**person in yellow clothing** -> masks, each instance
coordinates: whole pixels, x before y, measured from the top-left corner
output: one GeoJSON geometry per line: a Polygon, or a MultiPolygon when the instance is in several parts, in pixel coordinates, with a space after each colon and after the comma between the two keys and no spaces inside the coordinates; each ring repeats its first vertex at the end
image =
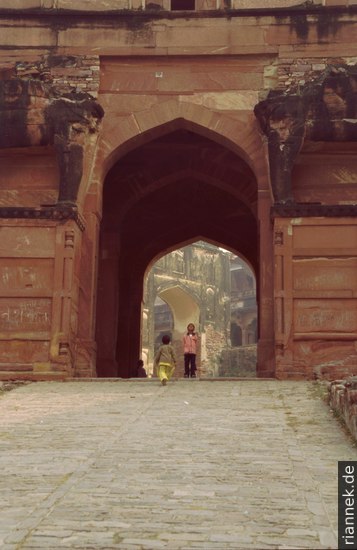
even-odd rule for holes
{"type": "Polygon", "coordinates": [[[170,338],[167,334],[162,337],[162,344],[159,348],[154,359],[154,363],[157,369],[157,373],[162,385],[166,385],[168,380],[170,380],[175,369],[176,363],[176,358],[174,350],[170,342],[170,338]]]}

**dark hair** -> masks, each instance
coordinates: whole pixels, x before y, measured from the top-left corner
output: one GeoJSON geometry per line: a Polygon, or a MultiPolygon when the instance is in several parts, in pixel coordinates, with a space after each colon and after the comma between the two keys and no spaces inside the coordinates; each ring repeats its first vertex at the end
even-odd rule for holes
{"type": "Polygon", "coordinates": [[[138,359],[138,367],[143,366],[144,366],[144,361],[140,359],[139,361],[138,359]]]}
{"type": "Polygon", "coordinates": [[[170,342],[170,337],[168,335],[164,335],[162,338],[162,343],[165,344],[169,344],[170,342]]]}

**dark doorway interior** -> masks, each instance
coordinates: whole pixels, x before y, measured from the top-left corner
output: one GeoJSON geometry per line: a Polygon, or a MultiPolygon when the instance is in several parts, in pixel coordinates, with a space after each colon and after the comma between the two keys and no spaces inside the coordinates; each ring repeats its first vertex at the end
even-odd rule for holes
{"type": "Polygon", "coordinates": [[[97,312],[97,376],[111,376],[130,377],[135,370],[140,350],[140,330],[144,275],[149,265],[162,254],[194,240],[203,239],[240,252],[258,274],[258,240],[256,215],[257,189],[255,178],[250,168],[241,158],[221,144],[186,128],[182,128],[152,140],[128,153],[115,164],[108,174],[104,185],[103,204],[103,218],[101,226],[97,312]]]}
{"type": "Polygon", "coordinates": [[[242,346],[242,330],[240,326],[235,323],[231,323],[230,332],[231,343],[232,347],[237,347],[242,346]]]}

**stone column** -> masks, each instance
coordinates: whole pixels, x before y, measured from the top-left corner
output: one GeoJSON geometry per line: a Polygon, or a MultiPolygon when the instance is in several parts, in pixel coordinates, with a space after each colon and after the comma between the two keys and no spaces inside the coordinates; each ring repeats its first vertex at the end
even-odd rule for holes
{"type": "Polygon", "coordinates": [[[270,219],[270,214],[271,200],[269,190],[259,191],[258,206],[259,232],[260,269],[257,289],[258,293],[259,317],[258,351],[257,372],[257,377],[273,377],[275,373],[274,338],[274,306],[273,301],[274,279],[273,231],[272,225],[270,219]]]}
{"type": "Polygon", "coordinates": [[[80,264],[78,268],[78,285],[79,289],[78,312],[78,327],[76,347],[75,368],[75,376],[82,377],[96,377],[96,351],[95,332],[96,310],[97,268],[97,262],[99,231],[99,219],[95,212],[89,210],[84,212],[85,228],[82,238],[82,244],[80,264]]]}
{"type": "Polygon", "coordinates": [[[275,270],[275,286],[274,290],[275,296],[275,339],[276,361],[276,376],[280,379],[286,377],[290,370],[293,362],[292,351],[289,347],[290,339],[292,328],[293,308],[294,306],[292,292],[293,285],[292,276],[293,267],[292,248],[292,233],[289,229],[289,221],[276,218],[274,225],[275,270]]]}

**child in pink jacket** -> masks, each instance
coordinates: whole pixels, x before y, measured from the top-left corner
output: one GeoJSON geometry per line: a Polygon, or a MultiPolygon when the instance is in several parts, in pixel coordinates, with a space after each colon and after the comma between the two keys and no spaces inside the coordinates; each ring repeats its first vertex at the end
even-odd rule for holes
{"type": "Polygon", "coordinates": [[[198,336],[195,330],[195,325],[191,322],[187,327],[187,333],[183,337],[184,357],[185,375],[184,373],[185,378],[196,378],[196,360],[197,348],[198,336]]]}

